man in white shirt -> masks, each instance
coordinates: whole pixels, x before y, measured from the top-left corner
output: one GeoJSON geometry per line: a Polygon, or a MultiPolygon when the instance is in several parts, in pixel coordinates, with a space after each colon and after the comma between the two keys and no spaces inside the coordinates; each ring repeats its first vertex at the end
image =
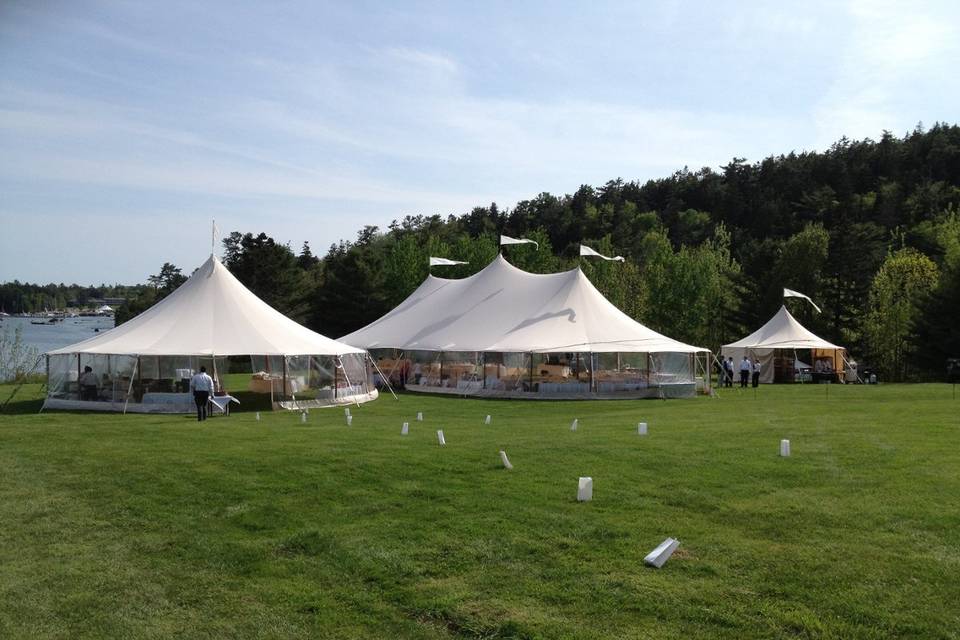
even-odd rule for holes
{"type": "Polygon", "coordinates": [[[207,407],[209,398],[213,391],[214,385],[212,378],[206,372],[205,367],[201,366],[200,371],[191,378],[190,383],[190,388],[193,393],[197,408],[198,422],[207,419],[207,407]]]}
{"type": "Polygon", "coordinates": [[[750,361],[747,356],[744,356],[740,364],[740,384],[741,388],[746,388],[748,383],[748,378],[752,368],[750,361]]]}
{"type": "Polygon", "coordinates": [[[78,382],[80,389],[80,394],[81,400],[92,401],[97,400],[98,394],[98,380],[96,374],[94,374],[90,366],[84,366],[84,372],[79,378],[78,382]]]}

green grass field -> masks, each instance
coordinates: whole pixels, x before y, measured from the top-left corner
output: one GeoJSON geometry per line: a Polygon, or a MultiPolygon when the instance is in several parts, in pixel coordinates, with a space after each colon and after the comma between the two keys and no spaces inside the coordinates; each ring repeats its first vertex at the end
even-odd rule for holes
{"type": "MultiPolygon", "coordinates": [[[[778,638],[960,638],[960,404],[947,385],[856,387],[797,386],[725,391],[722,397],[667,401],[565,402],[480,401],[407,395],[353,408],[353,427],[346,427],[342,409],[313,410],[306,425],[291,413],[240,413],[199,424],[189,417],[36,413],[39,385],[23,389],[0,417],[0,625],[2,638],[778,638]],[[681,539],[681,547],[661,571],[642,566],[643,556],[669,535],[681,539]],[[578,476],[594,477],[594,501],[575,501],[578,476]],[[792,440],[792,458],[777,456],[781,437],[792,440]],[[516,469],[501,469],[499,449],[505,449],[516,469]],[[649,422],[649,436],[636,435],[639,420],[649,422]],[[447,447],[437,447],[438,428],[446,433],[447,447]],[[409,436],[399,435],[404,420],[411,422],[409,436]]],[[[12,388],[0,386],[0,403],[12,388]]]]}

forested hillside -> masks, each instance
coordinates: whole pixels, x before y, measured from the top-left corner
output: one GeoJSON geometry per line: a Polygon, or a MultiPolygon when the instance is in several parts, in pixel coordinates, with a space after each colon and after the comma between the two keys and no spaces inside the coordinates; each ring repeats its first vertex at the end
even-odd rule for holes
{"type": "Polygon", "coordinates": [[[528,246],[506,247],[507,258],[519,267],[540,273],[581,266],[590,278],[614,303],[639,321],[679,339],[713,348],[751,332],[778,310],[783,286],[809,294],[824,311],[819,315],[803,301],[789,300],[788,305],[802,323],[823,337],[848,346],[855,357],[893,379],[943,376],[945,358],[960,354],[960,127],[937,124],[928,131],[919,128],[900,139],[885,131],[879,141],[842,139],[825,152],[793,153],[750,163],[736,157],[720,171],[683,169],[668,177],[643,183],[613,180],[599,187],[582,186],[569,196],[544,193],[504,211],[492,204],[459,216],[409,216],[383,230],[366,227],[354,241],[333,246],[322,261],[300,255],[300,263],[307,266],[306,303],[291,303],[313,327],[337,337],[376,318],[408,295],[426,275],[429,255],[469,261],[469,266],[436,268],[436,275],[461,278],[484,267],[496,253],[499,233],[539,240],[539,252],[528,246]],[[604,253],[624,255],[626,264],[578,259],[580,241],[604,253]]]}
{"type": "Polygon", "coordinates": [[[842,139],[825,152],[792,153],[751,163],[737,157],[720,169],[680,170],[668,177],[643,183],[615,179],[601,186],[582,186],[571,195],[540,194],[507,210],[492,204],[458,216],[410,215],[384,229],[364,227],[353,242],[342,241],[318,259],[305,243],[299,254],[265,235],[233,233],[225,242],[225,265],[265,300],[324,334],[337,338],[379,317],[411,293],[428,273],[428,255],[469,261],[467,266],[435,268],[435,275],[459,279],[484,267],[496,254],[499,233],[539,240],[539,252],[529,245],[506,247],[505,254],[512,263],[531,272],[547,272],[580,267],[609,299],[634,318],[677,339],[715,349],[756,329],[782,305],[783,286],[811,295],[824,312],[818,314],[802,300],[786,302],[799,320],[820,336],[847,346],[859,362],[880,369],[887,380],[942,378],[947,357],[960,357],[960,127],[939,124],[898,138],[885,131],[879,141],[842,139]],[[577,246],[582,242],[604,253],[624,255],[626,263],[580,260],[577,246]]]}

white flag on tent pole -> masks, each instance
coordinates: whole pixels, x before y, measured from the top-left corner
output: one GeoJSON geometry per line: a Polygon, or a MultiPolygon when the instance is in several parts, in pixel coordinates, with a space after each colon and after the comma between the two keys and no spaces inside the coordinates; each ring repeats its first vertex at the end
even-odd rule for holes
{"type": "Polygon", "coordinates": [[[605,260],[614,261],[625,262],[625,259],[621,256],[609,257],[604,255],[585,245],[581,244],[579,254],[581,257],[586,256],[592,256],[599,257],[605,260]]]}
{"type": "Polygon", "coordinates": [[[468,262],[452,260],[439,257],[429,257],[429,266],[453,266],[458,265],[469,264],[468,262]]]}
{"type": "Polygon", "coordinates": [[[795,297],[804,299],[808,301],[816,310],[819,314],[822,310],[806,295],[792,290],[784,287],[783,296],[786,297],[795,297]]]}
{"type": "Polygon", "coordinates": [[[500,246],[506,245],[531,243],[535,245],[539,250],[539,246],[537,242],[533,240],[522,238],[514,238],[504,235],[500,235],[500,246]]]}

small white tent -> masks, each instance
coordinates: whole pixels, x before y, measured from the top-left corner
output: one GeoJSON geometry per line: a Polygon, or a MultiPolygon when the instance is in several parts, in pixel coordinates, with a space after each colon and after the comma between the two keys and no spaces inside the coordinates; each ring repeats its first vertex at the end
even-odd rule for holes
{"type": "Polygon", "coordinates": [[[580,269],[550,274],[531,274],[509,264],[501,255],[481,271],[465,279],[446,279],[430,276],[402,303],[372,324],[339,339],[344,342],[391,356],[380,368],[385,370],[407,369],[408,387],[415,390],[448,391],[464,394],[530,397],[529,393],[592,397],[599,395],[689,395],[694,389],[697,356],[705,363],[709,350],[681,343],[645,327],[616,308],[590,282],[580,269]]]}
{"type": "Polygon", "coordinates": [[[190,410],[191,401],[182,383],[203,364],[215,378],[227,373],[227,356],[250,356],[256,368],[264,371],[251,382],[251,388],[264,384],[277,401],[298,393],[301,398],[332,404],[375,399],[376,391],[368,388],[365,351],[330,339],[297,324],[259,299],[212,256],[178,289],[140,315],[115,328],[87,340],[47,353],[48,395],[44,408],[58,408],[155,412],[190,410]],[[91,366],[101,380],[96,401],[80,401],[77,381],[84,366],[91,366]]]}
{"type": "Polygon", "coordinates": [[[785,306],[781,306],[777,313],[757,331],[740,340],[723,346],[721,350],[722,357],[733,357],[735,376],[740,361],[745,356],[752,360],[759,359],[761,363],[760,382],[771,383],[775,381],[778,371],[792,381],[796,350],[811,350],[814,360],[828,361],[831,371],[843,371],[844,347],[835,345],[815,335],[800,324],[790,313],[785,306]],[[779,350],[782,354],[781,359],[776,358],[779,350]]]}

